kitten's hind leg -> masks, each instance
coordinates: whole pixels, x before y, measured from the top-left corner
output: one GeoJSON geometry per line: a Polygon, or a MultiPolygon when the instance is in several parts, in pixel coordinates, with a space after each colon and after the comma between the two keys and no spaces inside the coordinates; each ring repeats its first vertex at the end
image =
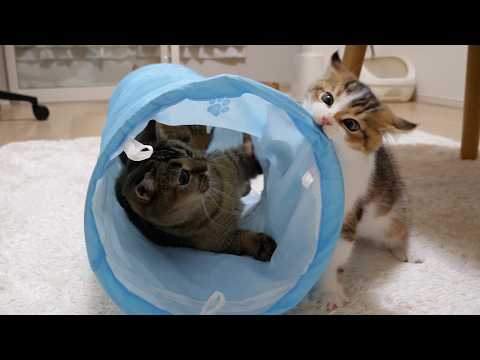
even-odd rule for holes
{"type": "Polygon", "coordinates": [[[410,239],[410,230],[407,224],[400,221],[392,221],[391,226],[387,234],[389,240],[387,243],[388,249],[392,255],[394,257],[401,262],[410,263],[420,264],[424,262],[423,259],[418,258],[409,251],[408,247],[410,239]]]}
{"type": "Polygon", "coordinates": [[[397,260],[401,262],[420,263],[422,260],[412,260],[409,251],[410,226],[407,221],[404,221],[405,215],[397,210],[393,209],[384,214],[378,214],[377,209],[373,204],[365,207],[364,214],[358,226],[358,238],[367,239],[379,248],[386,250],[397,260]]]}
{"type": "Polygon", "coordinates": [[[406,250],[404,246],[396,246],[398,247],[389,248],[389,250],[393,257],[394,257],[401,262],[409,262],[409,260],[407,256],[406,250]]]}
{"type": "Polygon", "coordinates": [[[385,237],[385,244],[391,253],[395,258],[401,262],[408,262],[409,260],[407,254],[407,244],[409,236],[409,232],[408,225],[402,221],[389,214],[386,215],[386,220],[390,220],[387,225],[385,237]]]}

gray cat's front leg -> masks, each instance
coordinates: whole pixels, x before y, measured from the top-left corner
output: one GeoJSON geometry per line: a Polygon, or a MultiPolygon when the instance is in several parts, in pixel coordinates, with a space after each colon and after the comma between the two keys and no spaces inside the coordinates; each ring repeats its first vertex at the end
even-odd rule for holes
{"type": "Polygon", "coordinates": [[[276,242],[269,236],[263,233],[259,233],[246,230],[238,230],[233,236],[232,240],[226,243],[225,252],[241,256],[244,255],[250,256],[260,261],[265,262],[270,261],[277,246],[276,242]]]}

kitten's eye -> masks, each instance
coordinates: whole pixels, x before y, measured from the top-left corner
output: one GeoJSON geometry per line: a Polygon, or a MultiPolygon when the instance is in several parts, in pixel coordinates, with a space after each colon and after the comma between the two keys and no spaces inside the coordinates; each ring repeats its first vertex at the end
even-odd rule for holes
{"type": "Polygon", "coordinates": [[[333,95],[329,92],[327,92],[322,95],[321,100],[329,107],[333,105],[334,101],[333,95]]]}
{"type": "Polygon", "coordinates": [[[183,169],[182,169],[179,176],[178,181],[180,185],[184,186],[188,184],[190,180],[190,176],[189,172],[183,169]]]}
{"type": "Polygon", "coordinates": [[[360,126],[358,122],[356,120],[352,119],[347,119],[343,120],[343,122],[344,126],[351,132],[355,132],[359,130],[360,130],[360,126]]]}

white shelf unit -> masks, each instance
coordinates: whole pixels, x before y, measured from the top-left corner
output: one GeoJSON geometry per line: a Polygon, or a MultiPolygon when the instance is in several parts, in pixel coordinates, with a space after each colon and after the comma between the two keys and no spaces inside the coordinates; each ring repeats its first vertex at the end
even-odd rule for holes
{"type": "MultiPolygon", "coordinates": [[[[4,45],[7,72],[9,87],[9,91],[17,93],[24,93],[28,95],[37,97],[41,103],[63,102],[76,101],[104,101],[110,98],[115,87],[113,86],[62,87],[54,88],[20,88],[19,84],[16,58],[14,45],[4,45]]],[[[160,45],[160,62],[165,63],[169,62],[176,63],[180,63],[180,54],[179,45],[160,45]]]]}

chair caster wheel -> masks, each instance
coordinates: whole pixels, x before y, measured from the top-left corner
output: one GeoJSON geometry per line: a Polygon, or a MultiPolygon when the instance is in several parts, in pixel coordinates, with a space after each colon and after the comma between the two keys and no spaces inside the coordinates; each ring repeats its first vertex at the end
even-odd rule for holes
{"type": "Polygon", "coordinates": [[[37,120],[43,121],[48,119],[49,115],[49,111],[47,107],[43,105],[38,105],[33,105],[32,108],[34,115],[37,120]]]}

